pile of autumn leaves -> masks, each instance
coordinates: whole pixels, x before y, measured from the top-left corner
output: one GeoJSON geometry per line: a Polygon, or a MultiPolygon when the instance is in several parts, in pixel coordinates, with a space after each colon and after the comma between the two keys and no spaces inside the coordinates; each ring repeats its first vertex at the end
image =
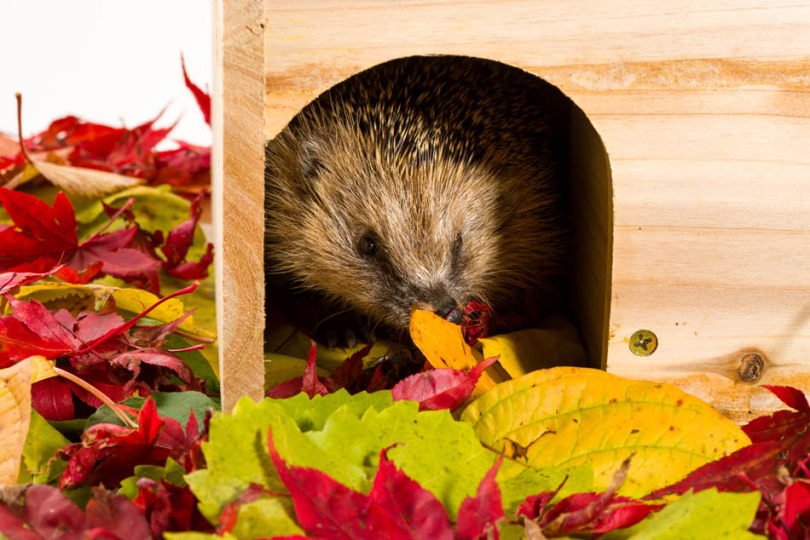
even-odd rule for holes
{"type": "MultiPolygon", "coordinates": [[[[790,408],[738,428],[706,404],[667,385],[625,380],[599,371],[566,367],[537,371],[481,389],[495,358],[481,360],[470,370],[428,369],[388,387],[369,347],[357,350],[328,375],[318,375],[314,343],[296,378],[272,388],[263,403],[241,400],[231,415],[215,414],[218,384],[210,365],[213,337],[196,324],[188,305],[214,304],[201,293],[213,254],[197,226],[208,169],[209,150],[180,142],[178,150],[154,150],[171,128],[155,129],[154,120],[133,129],[105,127],[68,116],[21,144],[26,151],[0,152],[0,284],[0,404],[10,396],[17,407],[0,410],[0,434],[22,425],[20,485],[0,490],[0,535],[13,540],[60,539],[181,540],[273,538],[459,540],[568,537],[619,539],[742,538],[810,539],[810,406],[801,392],[788,387],[767,387],[790,408]],[[69,192],[84,173],[92,177],[94,190],[112,186],[103,196],[69,192]],[[157,183],[194,197],[188,202],[157,183]]],[[[461,348],[470,359],[479,354],[463,342],[481,331],[468,324],[463,330],[423,311],[412,334],[427,358],[448,358],[461,348]]],[[[209,97],[185,78],[208,120],[209,97]]]]}

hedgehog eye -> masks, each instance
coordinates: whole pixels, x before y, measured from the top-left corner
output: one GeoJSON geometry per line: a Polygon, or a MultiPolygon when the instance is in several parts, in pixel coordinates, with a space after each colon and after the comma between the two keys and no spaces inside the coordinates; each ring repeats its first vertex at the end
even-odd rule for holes
{"type": "Polygon", "coordinates": [[[360,255],[369,258],[374,258],[378,251],[378,241],[375,234],[367,232],[358,240],[357,248],[360,255]]]}

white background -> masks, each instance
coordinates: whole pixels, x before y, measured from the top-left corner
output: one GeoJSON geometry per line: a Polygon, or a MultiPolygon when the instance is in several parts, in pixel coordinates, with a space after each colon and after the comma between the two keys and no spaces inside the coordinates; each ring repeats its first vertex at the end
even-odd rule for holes
{"type": "MultiPolygon", "coordinates": [[[[190,79],[210,94],[212,73],[212,40],[211,1],[205,0],[0,0],[0,132],[17,135],[15,91],[23,94],[23,132],[26,137],[45,129],[52,120],[71,114],[87,120],[115,126],[133,127],[155,117],[164,107],[169,106],[157,126],[167,126],[179,118],[179,123],[169,137],[207,146],[211,141],[211,131],[204,122],[191,93],[186,88],[183,81],[180,59],[182,51],[190,79]]],[[[164,142],[160,148],[170,148],[173,144],[164,142]]]]}

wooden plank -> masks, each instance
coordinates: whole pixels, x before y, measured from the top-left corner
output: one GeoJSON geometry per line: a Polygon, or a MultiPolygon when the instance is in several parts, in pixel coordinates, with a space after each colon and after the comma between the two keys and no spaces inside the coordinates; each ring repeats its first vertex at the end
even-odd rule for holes
{"type": "Polygon", "coordinates": [[[810,3],[728,0],[708,4],[695,0],[635,2],[490,0],[434,2],[415,0],[313,0],[303,5],[285,0],[267,0],[265,134],[272,137],[309,101],[334,84],[362,70],[394,58],[420,54],[460,54],[497,60],[525,69],[557,85],[586,114],[604,144],[610,162],[604,175],[597,141],[583,128],[572,140],[581,146],[574,165],[579,196],[575,232],[588,249],[578,255],[575,302],[586,342],[607,341],[607,369],[620,375],[674,382],[738,419],[779,405],[761,390],[738,379],[739,358],[747,351],[759,351],[765,359],[761,381],[810,388],[810,183],[810,3]],[[660,339],[660,349],[646,359],[633,356],[626,345],[630,335],[641,327],[656,331],[660,339]],[[608,319],[597,302],[610,289],[609,326],[598,326],[608,319]]]}
{"type": "Polygon", "coordinates": [[[247,395],[256,400],[263,398],[264,273],[263,268],[264,173],[264,143],[263,126],[264,104],[263,6],[262,0],[214,0],[215,48],[214,90],[212,104],[212,125],[214,133],[212,175],[216,250],[217,312],[223,411],[230,411],[240,396],[247,395]]]}
{"type": "MultiPolygon", "coordinates": [[[[268,113],[265,120],[268,139],[277,133],[306,102],[336,83],[364,69],[393,58],[421,54],[459,54],[494,59],[540,74],[540,68],[567,66],[574,79],[568,86],[552,81],[566,91],[576,83],[607,91],[618,82],[627,88],[646,81],[654,83],[668,76],[686,82],[734,74],[734,65],[746,76],[750,59],[767,63],[810,57],[810,4],[806,2],[770,2],[766,0],[725,0],[708,4],[699,0],[653,0],[645,2],[585,0],[573,2],[554,0],[451,1],[371,0],[344,2],[336,0],[310,0],[304,4],[288,0],[266,0],[267,33],[266,38],[268,113]],[[626,63],[647,63],[644,78],[625,70],[626,63]],[[612,76],[605,78],[601,69],[592,74],[587,65],[607,65],[612,76]],[[711,59],[721,59],[732,67],[718,72],[711,59]],[[671,70],[670,60],[687,61],[683,70],[671,70]]],[[[786,79],[784,70],[760,70],[757,77],[786,79]]],[[[800,70],[790,73],[799,85],[808,75],[800,70]]]]}

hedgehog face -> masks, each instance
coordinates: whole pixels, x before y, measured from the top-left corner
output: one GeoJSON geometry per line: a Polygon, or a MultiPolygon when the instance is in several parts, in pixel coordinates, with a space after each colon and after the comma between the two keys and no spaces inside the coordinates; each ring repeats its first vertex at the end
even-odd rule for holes
{"type": "Polygon", "coordinates": [[[536,286],[540,275],[559,259],[558,230],[544,217],[551,200],[537,185],[536,170],[482,163],[461,152],[449,153],[447,140],[428,126],[398,125],[367,130],[349,122],[332,122],[325,125],[309,125],[299,128],[304,136],[287,129],[267,146],[267,253],[274,270],[293,276],[302,287],[321,291],[338,303],[396,329],[407,329],[412,303],[427,303],[443,315],[475,299],[496,306],[522,298],[526,290],[536,286]],[[400,144],[392,133],[419,133],[419,138],[400,144]]]}
{"type": "Polygon", "coordinates": [[[329,137],[329,141],[309,142],[288,150],[289,157],[268,181],[268,207],[274,210],[268,216],[268,242],[279,255],[274,266],[294,275],[304,287],[320,290],[358,312],[398,329],[407,328],[412,303],[430,303],[442,316],[474,299],[488,301],[497,269],[501,222],[487,209],[496,183],[485,173],[464,163],[408,162],[377,154],[364,146],[364,139],[344,133],[342,137],[329,137]]]}

